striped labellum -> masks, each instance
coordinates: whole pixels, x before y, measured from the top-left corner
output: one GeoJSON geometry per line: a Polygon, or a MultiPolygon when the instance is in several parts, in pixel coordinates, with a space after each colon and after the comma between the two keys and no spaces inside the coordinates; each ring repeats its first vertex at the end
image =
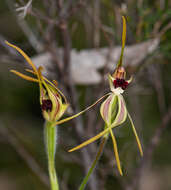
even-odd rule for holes
{"type": "Polygon", "coordinates": [[[127,115],[127,111],[125,105],[124,99],[123,99],[122,95],[115,95],[113,92],[102,104],[100,108],[100,111],[101,115],[107,126],[111,125],[118,126],[116,125],[121,125],[126,119],[127,115]]]}

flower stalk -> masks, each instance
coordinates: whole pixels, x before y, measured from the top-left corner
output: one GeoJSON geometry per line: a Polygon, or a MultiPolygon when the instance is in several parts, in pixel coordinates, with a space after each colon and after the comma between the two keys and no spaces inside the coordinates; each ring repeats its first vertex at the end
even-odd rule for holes
{"type": "Polygon", "coordinates": [[[44,138],[45,142],[47,155],[48,159],[48,165],[49,175],[51,187],[52,190],[59,190],[59,186],[56,172],[55,167],[55,154],[56,150],[57,136],[57,130],[56,125],[54,128],[54,124],[50,122],[46,121],[45,126],[44,138]]]}
{"type": "Polygon", "coordinates": [[[94,160],[90,168],[89,169],[88,173],[87,174],[84,178],[79,188],[79,190],[84,190],[92,173],[95,168],[97,163],[100,158],[104,148],[105,144],[107,140],[108,136],[104,136],[102,139],[101,143],[100,143],[98,151],[94,160]]]}

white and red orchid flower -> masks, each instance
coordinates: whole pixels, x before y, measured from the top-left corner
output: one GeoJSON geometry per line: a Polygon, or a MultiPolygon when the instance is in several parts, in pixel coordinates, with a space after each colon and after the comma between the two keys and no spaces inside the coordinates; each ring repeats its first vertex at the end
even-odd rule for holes
{"type": "Polygon", "coordinates": [[[123,24],[122,43],[122,47],[120,59],[113,75],[109,75],[108,78],[111,92],[109,93],[107,98],[106,99],[101,105],[100,109],[100,113],[105,123],[105,127],[104,130],[97,135],[93,137],[72,149],[68,151],[71,152],[77,150],[84,147],[89,144],[102,137],[107,137],[110,133],[113,143],[113,147],[117,165],[120,175],[123,175],[120,162],[117,145],[116,139],[114,133],[112,129],[115,127],[119,126],[126,121],[127,118],[129,118],[134,134],[136,138],[137,143],[141,156],[143,155],[142,147],[135,128],[132,120],[127,110],[126,105],[126,104],[122,95],[122,94],[132,80],[132,78],[128,79],[130,80],[125,80],[126,74],[124,67],[122,67],[122,61],[123,53],[125,45],[126,33],[126,21],[124,17],[122,17],[123,19],[123,24]]]}

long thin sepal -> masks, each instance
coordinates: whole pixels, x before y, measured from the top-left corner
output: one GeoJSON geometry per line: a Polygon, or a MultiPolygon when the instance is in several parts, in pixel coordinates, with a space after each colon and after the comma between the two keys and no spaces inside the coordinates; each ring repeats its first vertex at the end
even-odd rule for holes
{"type": "Polygon", "coordinates": [[[51,190],[59,190],[58,180],[57,177],[55,167],[55,158],[56,146],[57,134],[56,127],[52,127],[54,126],[52,123],[48,122],[46,122],[45,127],[45,140],[46,148],[48,159],[48,165],[50,181],[51,186],[51,190]]]}
{"type": "Polygon", "coordinates": [[[141,155],[142,156],[143,156],[143,152],[141,144],[137,133],[132,119],[129,113],[128,112],[128,117],[130,121],[132,128],[133,131],[135,136],[136,140],[139,150],[139,151],[141,155]]]}
{"type": "Polygon", "coordinates": [[[100,144],[99,149],[93,162],[87,174],[84,178],[79,188],[79,190],[84,190],[92,173],[95,168],[98,161],[101,156],[102,153],[107,139],[107,137],[106,135],[103,139],[102,137],[102,140],[100,144]]]}
{"type": "Polygon", "coordinates": [[[79,116],[88,110],[93,107],[103,99],[107,96],[111,94],[109,93],[107,94],[106,94],[96,101],[96,102],[89,106],[87,108],[80,112],[74,115],[58,121],[54,124],[57,125],[58,125],[66,122],[75,118],[79,116]]]}
{"type": "Polygon", "coordinates": [[[5,43],[15,49],[23,56],[33,69],[36,74],[38,74],[37,71],[36,67],[35,66],[32,62],[30,58],[27,56],[25,52],[18,47],[12,44],[7,41],[5,41],[5,43]]]}
{"type": "Polygon", "coordinates": [[[109,129],[108,127],[107,129],[101,132],[97,135],[84,142],[77,146],[69,150],[68,152],[73,152],[74,151],[82,148],[89,144],[90,144],[98,139],[107,133],[108,133],[109,129]]]}
{"type": "Polygon", "coordinates": [[[126,20],[124,16],[122,16],[123,24],[122,38],[122,46],[120,58],[118,64],[117,63],[117,68],[121,66],[122,66],[122,62],[125,45],[126,37],[126,20]]]}
{"type": "Polygon", "coordinates": [[[123,175],[122,169],[121,166],[119,156],[117,145],[116,139],[113,132],[111,128],[110,127],[110,132],[113,143],[113,148],[114,152],[117,165],[118,169],[119,172],[122,177],[123,175]]]}
{"type": "Polygon", "coordinates": [[[10,72],[11,72],[26,80],[33,82],[39,82],[39,80],[34,78],[21,73],[15,70],[10,70],[10,72]]]}

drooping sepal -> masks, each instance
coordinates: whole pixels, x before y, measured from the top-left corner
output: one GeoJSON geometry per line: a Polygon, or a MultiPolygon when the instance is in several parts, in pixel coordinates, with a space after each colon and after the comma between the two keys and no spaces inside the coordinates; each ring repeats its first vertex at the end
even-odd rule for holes
{"type": "Polygon", "coordinates": [[[140,140],[136,131],[136,129],[134,125],[133,121],[129,113],[128,112],[128,117],[130,121],[133,132],[135,136],[138,147],[139,151],[141,156],[143,156],[143,151],[142,146],[140,140]]]}

